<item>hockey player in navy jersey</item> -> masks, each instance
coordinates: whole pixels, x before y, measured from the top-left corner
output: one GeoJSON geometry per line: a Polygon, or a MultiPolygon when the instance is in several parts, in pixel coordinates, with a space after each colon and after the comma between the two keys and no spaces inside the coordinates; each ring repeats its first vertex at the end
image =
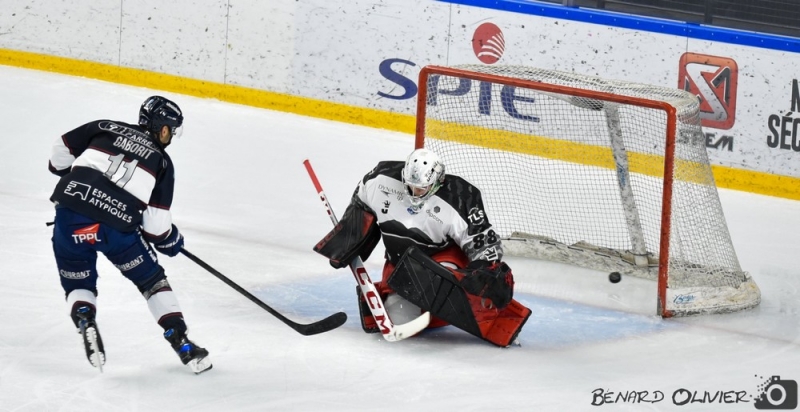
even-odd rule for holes
{"type": "MultiPolygon", "coordinates": [[[[508,346],[515,339],[531,312],[513,298],[514,281],[511,269],[503,260],[503,247],[486,214],[480,190],[462,178],[445,174],[445,166],[436,153],[427,149],[417,149],[410,154],[406,161],[382,161],[361,180],[339,224],[315,246],[314,250],[327,257],[334,268],[346,267],[357,255],[366,260],[382,237],[385,246],[386,258],[381,281],[375,283],[390,318],[397,325],[416,317],[426,310],[433,316],[429,328],[450,324],[499,346],[508,346]]],[[[366,303],[359,293],[362,328],[369,333],[380,331],[366,303]]]]}
{"type": "Polygon", "coordinates": [[[114,266],[140,290],[156,322],[164,329],[164,336],[178,355],[183,364],[188,364],[195,374],[205,371],[212,367],[207,350],[188,340],[186,324],[175,296],[154,250],[171,257],[179,253],[184,243],[183,237],[172,221],[170,209],[173,198],[175,170],[166,148],[182,133],[183,115],[177,104],[161,96],[152,96],[144,101],[140,108],[138,125],[109,120],[93,121],[66,133],[54,142],[48,170],[61,177],[51,197],[55,205],[55,217],[52,241],[56,262],[72,320],[83,336],[86,354],[93,366],[101,368],[105,361],[105,353],[96,318],[97,308],[97,252],[103,253],[114,266]]]}

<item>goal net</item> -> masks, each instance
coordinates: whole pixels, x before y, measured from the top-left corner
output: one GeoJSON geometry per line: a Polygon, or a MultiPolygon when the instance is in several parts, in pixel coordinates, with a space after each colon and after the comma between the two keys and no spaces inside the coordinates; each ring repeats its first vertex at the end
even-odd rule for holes
{"type": "Polygon", "coordinates": [[[448,172],[463,177],[481,189],[487,213],[496,231],[502,235],[507,253],[555,261],[658,281],[657,312],[664,317],[737,311],[758,305],[761,293],[749,274],[741,269],[726,224],[711,169],[700,124],[698,98],[682,90],[520,66],[463,65],[450,67],[428,66],[421,69],[417,114],[416,146],[430,148],[441,156],[448,172]]]}

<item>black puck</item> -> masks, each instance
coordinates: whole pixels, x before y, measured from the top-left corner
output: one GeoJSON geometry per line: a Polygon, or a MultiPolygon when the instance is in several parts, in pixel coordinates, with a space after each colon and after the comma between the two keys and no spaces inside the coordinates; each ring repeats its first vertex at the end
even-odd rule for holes
{"type": "Polygon", "coordinates": [[[621,281],[621,274],[618,272],[611,272],[608,277],[610,282],[613,283],[617,283],[621,281]]]}

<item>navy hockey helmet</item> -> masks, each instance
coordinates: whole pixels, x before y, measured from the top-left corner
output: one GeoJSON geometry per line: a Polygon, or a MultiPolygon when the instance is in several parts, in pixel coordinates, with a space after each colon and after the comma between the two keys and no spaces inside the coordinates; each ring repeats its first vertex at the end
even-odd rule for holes
{"type": "Polygon", "coordinates": [[[163,126],[169,127],[172,137],[180,137],[182,130],[183,117],[182,112],[177,104],[161,96],[151,96],[142,103],[139,113],[139,125],[150,131],[157,136],[163,126]]]}

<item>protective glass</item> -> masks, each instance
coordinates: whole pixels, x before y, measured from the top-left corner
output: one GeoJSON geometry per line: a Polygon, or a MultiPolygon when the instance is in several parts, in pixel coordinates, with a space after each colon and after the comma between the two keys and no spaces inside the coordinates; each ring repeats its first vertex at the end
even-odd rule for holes
{"type": "Polygon", "coordinates": [[[182,126],[172,127],[170,129],[172,137],[173,138],[179,138],[182,136],[183,132],[183,126],[181,125],[182,126]]]}

